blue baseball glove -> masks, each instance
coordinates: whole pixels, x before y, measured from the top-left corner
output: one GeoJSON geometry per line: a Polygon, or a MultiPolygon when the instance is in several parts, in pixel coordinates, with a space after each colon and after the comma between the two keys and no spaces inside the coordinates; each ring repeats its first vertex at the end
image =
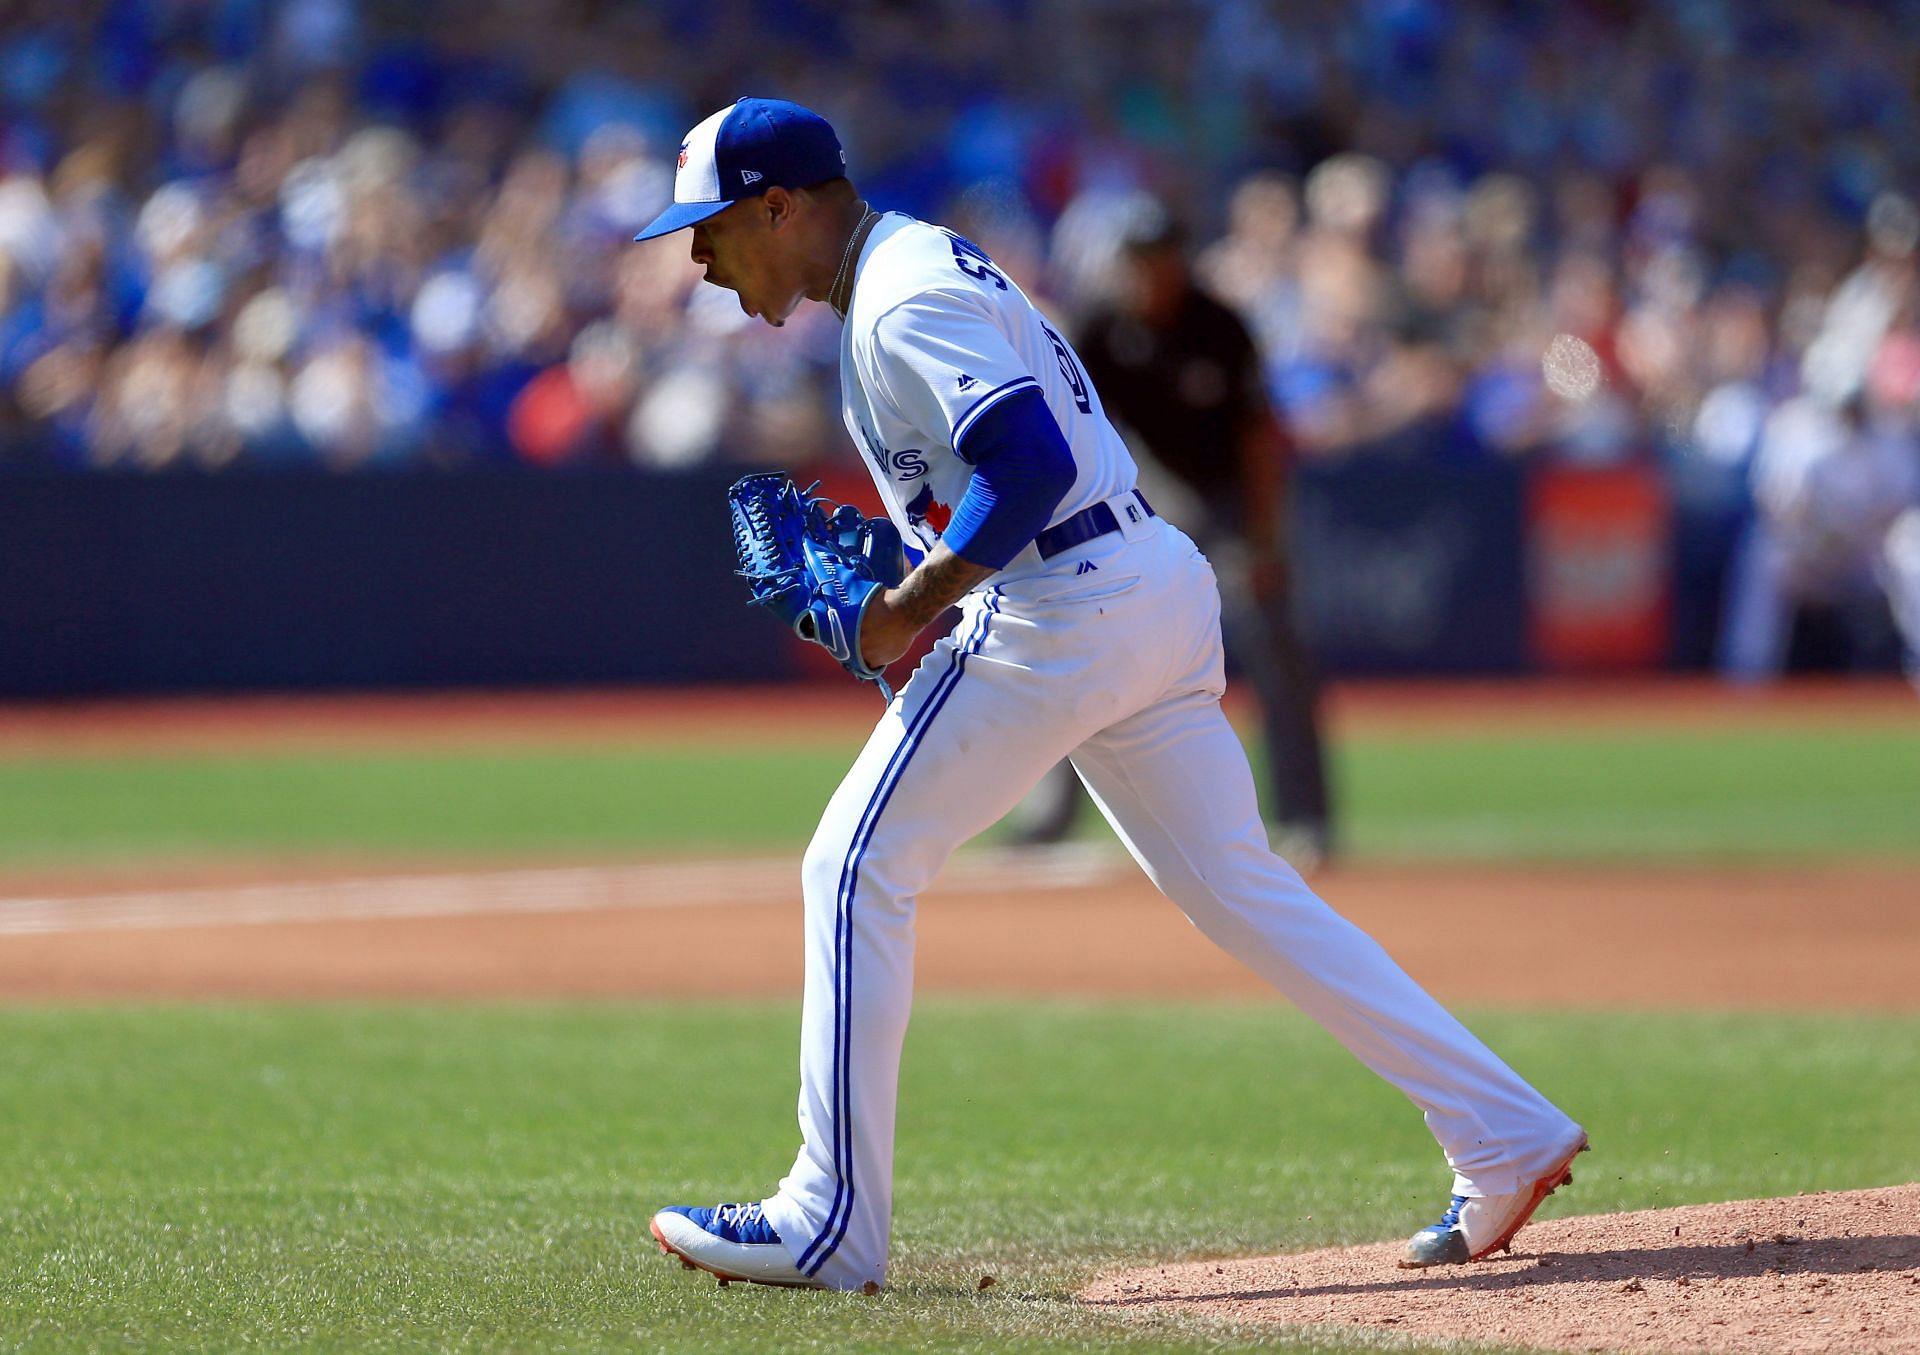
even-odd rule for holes
{"type": "Polygon", "coordinates": [[[900,533],[887,518],[864,519],[857,508],[801,492],[786,473],[772,472],[743,476],[727,493],[742,576],[748,580],[752,604],[766,606],[802,638],[825,647],[855,678],[876,682],[889,702],[893,696],[879,669],[870,668],[862,659],[858,635],[867,608],[882,589],[896,586],[905,578],[907,563],[900,533]]]}

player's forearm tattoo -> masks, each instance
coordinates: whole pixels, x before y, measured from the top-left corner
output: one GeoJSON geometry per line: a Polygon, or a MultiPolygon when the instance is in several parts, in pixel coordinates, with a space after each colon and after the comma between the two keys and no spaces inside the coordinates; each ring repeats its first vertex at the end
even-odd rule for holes
{"type": "Polygon", "coordinates": [[[917,627],[925,627],[979,583],[995,572],[992,568],[970,562],[941,544],[911,573],[888,600],[896,611],[904,616],[917,627]]]}

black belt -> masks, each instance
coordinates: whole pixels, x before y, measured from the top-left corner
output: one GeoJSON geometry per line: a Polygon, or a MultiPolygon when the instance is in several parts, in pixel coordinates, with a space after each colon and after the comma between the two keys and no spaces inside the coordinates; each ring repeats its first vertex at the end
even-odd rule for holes
{"type": "MultiPolygon", "coordinates": [[[[1120,529],[1120,522],[1109,502],[1103,501],[1086,508],[1038,534],[1034,542],[1041,559],[1049,559],[1074,547],[1120,529]]],[[[1136,490],[1131,494],[1148,518],[1156,514],[1142,493],[1136,490]]],[[[1130,515],[1136,511],[1129,505],[1126,510],[1130,515]]]]}

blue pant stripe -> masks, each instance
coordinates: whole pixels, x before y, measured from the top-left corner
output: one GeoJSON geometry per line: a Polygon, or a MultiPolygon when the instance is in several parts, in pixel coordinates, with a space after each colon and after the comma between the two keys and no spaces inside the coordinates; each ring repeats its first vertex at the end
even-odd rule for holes
{"type": "MultiPolygon", "coordinates": [[[[834,1077],[836,1082],[832,1155],[836,1179],[835,1195],[824,1223],[796,1264],[810,1275],[826,1260],[825,1253],[809,1264],[816,1251],[835,1233],[843,1207],[850,1218],[852,1198],[850,1101],[849,1076],[851,1023],[847,1016],[851,1003],[851,932],[849,880],[891,786],[917,746],[917,741],[937,710],[940,696],[958,678],[963,647],[954,655],[954,666],[943,675],[897,747],[858,822],[843,869],[836,901],[836,961],[834,1077]]],[[[981,633],[978,629],[967,645],[975,643],[981,633]]]]}
{"type": "Polygon", "coordinates": [[[984,643],[998,593],[997,588],[986,600],[972,636],[955,651],[953,665],[941,679],[894,752],[859,821],[842,872],[837,898],[835,1025],[835,1117],[833,1157],[836,1180],[835,1194],[824,1224],[795,1264],[807,1275],[815,1274],[840,1244],[850,1223],[854,1192],[852,1174],[850,1059],[851,1042],[852,950],[851,906],[858,879],[859,865],[880,816],[926,731],[964,672],[964,660],[984,643]]]}
{"type": "MultiPolygon", "coordinates": [[[[845,962],[847,1005],[851,1008],[851,911],[857,886],[860,862],[887,802],[903,777],[908,760],[935,716],[948,700],[964,671],[966,657],[978,652],[986,638],[991,616],[996,613],[1000,590],[996,589],[986,597],[977,631],[957,653],[953,670],[928,702],[925,716],[911,736],[912,744],[907,757],[891,767],[876,800],[870,802],[871,814],[863,825],[843,876],[841,895],[848,920],[845,962]]],[[[831,1239],[807,1271],[814,1274],[840,1245],[849,1226],[855,1189],[852,1180],[850,1054],[852,1032],[850,1019],[837,1032],[842,1044],[840,1055],[840,1103],[836,1112],[845,1128],[847,1177],[844,1203],[837,1225],[830,1212],[825,1231],[831,1231],[831,1239]]]]}

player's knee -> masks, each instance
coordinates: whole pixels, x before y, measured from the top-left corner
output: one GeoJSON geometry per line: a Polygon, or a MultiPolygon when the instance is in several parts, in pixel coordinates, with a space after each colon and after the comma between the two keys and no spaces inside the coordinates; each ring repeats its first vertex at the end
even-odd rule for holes
{"type": "Polygon", "coordinates": [[[851,844],[846,834],[832,831],[823,824],[809,843],[802,860],[802,892],[808,900],[819,899],[831,900],[836,896],[851,853],[851,844]]]}
{"type": "Polygon", "coordinates": [[[856,900],[861,904],[853,913],[856,928],[912,914],[914,896],[938,868],[938,859],[931,859],[925,843],[902,841],[897,836],[881,832],[862,837],[857,843],[844,834],[821,830],[811,841],[802,859],[803,892],[809,908],[837,908],[842,902],[856,900]]]}

